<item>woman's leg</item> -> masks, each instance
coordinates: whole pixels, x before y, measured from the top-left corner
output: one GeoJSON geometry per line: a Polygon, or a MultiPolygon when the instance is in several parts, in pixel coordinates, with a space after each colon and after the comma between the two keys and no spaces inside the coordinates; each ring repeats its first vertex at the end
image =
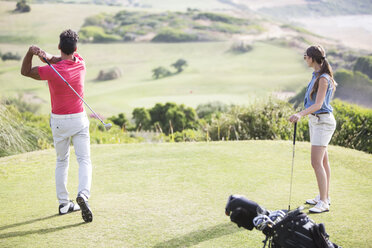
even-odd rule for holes
{"type": "Polygon", "coordinates": [[[323,166],[326,173],[327,179],[327,187],[326,196],[328,200],[329,198],[330,181],[331,174],[331,170],[328,158],[328,153],[326,148],[323,159],[323,166]]]}
{"type": "Polygon", "coordinates": [[[325,157],[326,147],[324,146],[315,146],[313,145],[311,149],[311,161],[316,177],[320,194],[320,198],[323,202],[327,202],[327,176],[326,171],[323,165],[324,155],[325,157]]]}

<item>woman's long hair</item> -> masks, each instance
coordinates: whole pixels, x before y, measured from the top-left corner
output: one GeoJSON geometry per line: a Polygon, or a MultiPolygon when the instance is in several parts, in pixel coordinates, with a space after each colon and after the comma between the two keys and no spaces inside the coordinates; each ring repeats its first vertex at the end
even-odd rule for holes
{"type": "Polygon", "coordinates": [[[337,83],[334,81],[332,68],[328,62],[326,58],[325,50],[319,45],[316,46],[310,46],[306,51],[306,55],[311,58],[314,59],[312,60],[322,66],[317,76],[317,78],[311,91],[310,95],[310,99],[313,100],[313,95],[317,92],[319,85],[320,76],[325,73],[329,75],[331,79],[331,82],[333,90],[333,95],[336,89],[337,83]]]}

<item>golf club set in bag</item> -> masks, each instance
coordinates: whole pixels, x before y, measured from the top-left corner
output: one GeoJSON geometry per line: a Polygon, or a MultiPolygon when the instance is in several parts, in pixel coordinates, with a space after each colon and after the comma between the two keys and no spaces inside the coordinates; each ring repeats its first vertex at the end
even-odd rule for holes
{"type": "Polygon", "coordinates": [[[248,199],[242,196],[236,195],[231,195],[228,199],[225,209],[225,214],[230,217],[231,221],[235,223],[240,227],[250,230],[254,228],[262,232],[266,236],[263,247],[274,248],[342,248],[328,240],[329,236],[325,231],[324,224],[317,224],[312,220],[306,214],[302,212],[302,207],[296,209],[292,211],[284,210],[269,211],[259,205],[255,202],[248,199]]]}
{"type": "Polygon", "coordinates": [[[306,214],[302,212],[303,207],[300,207],[292,211],[290,209],[292,186],[293,170],[295,150],[295,146],[297,123],[294,124],[293,149],[292,164],[290,186],[289,201],[288,210],[283,210],[269,211],[257,204],[257,203],[242,196],[236,195],[229,196],[225,209],[225,214],[230,217],[231,221],[235,223],[240,227],[251,230],[255,227],[257,230],[262,231],[266,238],[263,242],[265,248],[267,244],[269,248],[342,248],[329,241],[329,236],[325,230],[324,223],[317,224],[312,220],[306,214]]]}

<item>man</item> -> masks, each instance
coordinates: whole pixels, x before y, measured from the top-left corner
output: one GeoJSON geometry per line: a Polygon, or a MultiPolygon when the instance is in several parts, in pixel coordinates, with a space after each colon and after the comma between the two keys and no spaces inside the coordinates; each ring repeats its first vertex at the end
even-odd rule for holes
{"type": "Polygon", "coordinates": [[[32,67],[32,59],[35,54],[44,62],[43,58],[47,59],[80,96],[83,97],[84,81],[86,70],[85,63],[81,56],[76,53],[78,37],[77,33],[69,29],[64,31],[60,35],[60,41],[58,46],[61,56],[54,56],[47,53],[36,46],[31,46],[24,57],[21,72],[22,75],[38,80],[48,80],[48,84],[51,98],[51,105],[52,109],[51,114],[50,124],[52,131],[57,158],[55,171],[56,189],[57,196],[59,203],[59,214],[61,215],[82,209],[82,217],[85,222],[91,222],[93,218],[88,202],[90,194],[92,171],[90,156],[90,147],[89,122],[82,102],[78,97],[57,74],[52,68],[47,65],[39,67],[38,66],[32,67]],[[69,200],[69,195],[67,190],[67,186],[69,159],[69,149],[71,138],[73,143],[77,160],[79,164],[79,181],[78,194],[76,199],[78,206],[69,200]]]}

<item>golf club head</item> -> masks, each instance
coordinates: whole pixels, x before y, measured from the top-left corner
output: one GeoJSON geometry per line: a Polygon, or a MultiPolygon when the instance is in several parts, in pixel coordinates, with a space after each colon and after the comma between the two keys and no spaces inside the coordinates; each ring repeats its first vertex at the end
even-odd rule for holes
{"type": "Polygon", "coordinates": [[[107,131],[111,129],[110,128],[112,127],[112,124],[110,123],[105,123],[104,126],[107,131]]]}

